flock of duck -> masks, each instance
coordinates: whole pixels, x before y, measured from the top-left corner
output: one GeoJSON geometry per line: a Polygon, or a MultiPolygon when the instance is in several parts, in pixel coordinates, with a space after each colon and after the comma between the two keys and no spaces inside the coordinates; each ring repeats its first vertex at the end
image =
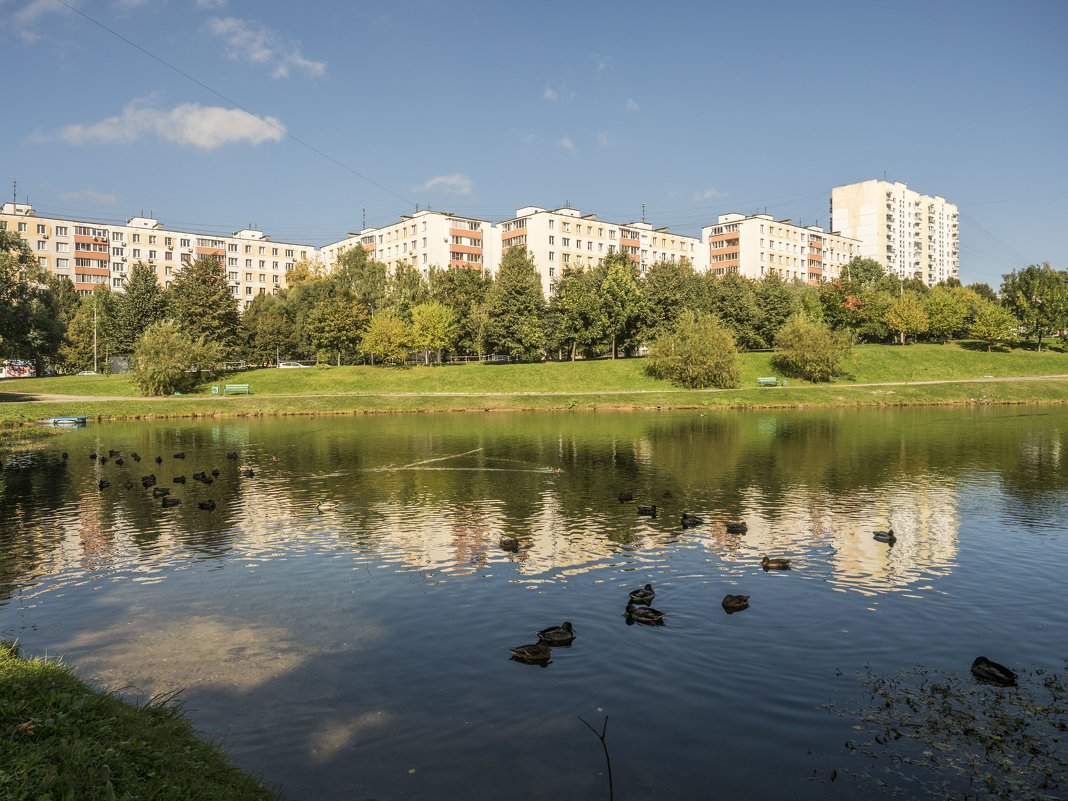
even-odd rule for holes
{"type": "MultiPolygon", "coordinates": [[[[140,477],[141,488],[147,489],[151,488],[153,498],[160,499],[162,508],[171,508],[182,504],[182,499],[171,496],[171,488],[158,486],[155,472],[140,477]]],[[[123,451],[109,450],[107,454],[90,453],[88,457],[102,465],[110,461],[120,468],[125,464],[123,451]]],[[[206,471],[193,472],[190,478],[207,486],[211,486],[220,473],[219,469],[211,469],[210,474],[206,471]]],[[[211,498],[197,502],[198,508],[205,511],[214,511],[217,505],[211,498]]],[[[250,478],[254,476],[253,468],[243,465],[239,469],[243,476],[250,478]]],[[[111,481],[101,478],[98,482],[99,491],[103,491],[111,486],[111,481]]],[[[186,475],[179,475],[172,478],[172,484],[186,485],[186,475]]],[[[120,485],[129,491],[136,486],[133,481],[127,479],[120,485]]],[[[142,457],[136,452],[130,452],[128,457],[136,463],[141,461],[142,457]]],[[[172,455],[175,460],[184,460],[187,455],[183,452],[177,452],[172,455]]],[[[236,460],[239,455],[235,452],[227,452],[226,458],[236,460]]],[[[162,465],[164,458],[158,455],[153,459],[157,465],[162,465]]],[[[68,454],[64,451],[60,456],[65,462],[68,458],[68,454]]]]}

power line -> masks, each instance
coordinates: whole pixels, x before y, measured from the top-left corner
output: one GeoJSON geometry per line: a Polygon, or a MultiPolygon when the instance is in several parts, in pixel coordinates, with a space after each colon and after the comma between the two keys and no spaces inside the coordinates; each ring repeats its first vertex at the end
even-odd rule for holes
{"type": "Polygon", "coordinates": [[[55,1],[132,47],[236,108],[256,118],[282,135],[357,177],[393,196],[405,202],[409,206],[413,205],[412,201],[361,173],[330,155],[290,133],[285,129],[254,113],[225,95],[133,41],[63,0],[55,1]]]}

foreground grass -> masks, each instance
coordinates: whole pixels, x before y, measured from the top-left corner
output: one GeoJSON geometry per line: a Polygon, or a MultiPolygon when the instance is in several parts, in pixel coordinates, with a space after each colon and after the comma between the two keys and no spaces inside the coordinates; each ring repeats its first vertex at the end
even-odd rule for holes
{"type": "Polygon", "coordinates": [[[14,645],[0,642],[0,797],[33,799],[198,799],[234,801],[278,798],[274,792],[230,764],[217,746],[200,740],[178,708],[165,701],[136,706],[86,686],[68,667],[53,661],[22,660],[14,645]]]}

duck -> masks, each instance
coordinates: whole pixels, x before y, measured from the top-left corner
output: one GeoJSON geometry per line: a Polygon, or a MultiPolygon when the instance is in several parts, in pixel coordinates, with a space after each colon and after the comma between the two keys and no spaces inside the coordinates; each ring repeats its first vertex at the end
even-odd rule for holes
{"type": "Polygon", "coordinates": [[[254,471],[250,468],[249,468],[242,471],[242,475],[247,478],[251,478],[254,477],[254,471]]]}
{"type": "Polygon", "coordinates": [[[183,452],[180,452],[173,454],[173,458],[178,459],[185,459],[186,457],[185,453],[183,452]]]}
{"type": "Polygon", "coordinates": [[[210,500],[198,502],[198,508],[208,511],[212,511],[216,508],[216,504],[214,500],[208,499],[210,500]]]}
{"type": "Polygon", "coordinates": [[[695,527],[704,523],[702,518],[698,516],[689,514],[683,514],[681,518],[681,524],[683,528],[695,527]]]}
{"type": "Polygon", "coordinates": [[[108,455],[111,457],[116,457],[120,456],[122,452],[120,451],[113,450],[109,450],[108,455]]]}
{"type": "Polygon", "coordinates": [[[744,535],[748,529],[747,523],[743,521],[738,522],[729,522],[724,525],[727,533],[735,535],[744,535]]]}
{"type": "Polygon", "coordinates": [[[184,475],[180,476],[176,476],[172,478],[173,483],[184,484],[186,483],[186,479],[184,475]]]}
{"type": "Polygon", "coordinates": [[[750,605],[748,603],[750,596],[746,595],[739,595],[727,594],[722,601],[722,608],[729,614],[746,609],[750,605]]]}
{"type": "Polygon", "coordinates": [[[892,529],[885,531],[874,531],[873,538],[877,541],[890,544],[896,542],[896,537],[892,529]]]}
{"type": "Polygon", "coordinates": [[[785,570],[791,569],[791,561],[789,558],[779,557],[772,557],[764,556],[762,559],[761,564],[764,570],[767,571],[772,569],[785,570]]]}
{"type": "Polygon", "coordinates": [[[157,455],[159,456],[155,457],[155,462],[158,464],[162,464],[163,460],[162,456],[157,455]]]}
{"type": "Polygon", "coordinates": [[[120,457],[115,459],[115,464],[120,467],[124,465],[124,460],[120,457]]]}
{"type": "Polygon", "coordinates": [[[624,614],[629,620],[650,625],[662,624],[664,613],[660,611],[647,606],[637,606],[633,604],[628,604],[624,614]]]}
{"type": "Polygon", "coordinates": [[[633,500],[633,493],[629,492],[620,492],[618,496],[619,502],[622,503],[628,502],[633,500]]]}
{"type": "Polygon", "coordinates": [[[334,502],[327,502],[319,501],[316,506],[317,510],[321,512],[324,511],[329,511],[337,509],[338,504],[334,502]]]}
{"type": "Polygon", "coordinates": [[[200,471],[193,473],[191,477],[193,480],[200,481],[206,478],[206,472],[200,471]]]}
{"type": "Polygon", "coordinates": [[[530,663],[547,663],[551,656],[551,649],[543,643],[538,643],[522,645],[510,649],[514,659],[518,661],[530,663]]]}
{"type": "Polygon", "coordinates": [[[170,488],[153,487],[152,491],[153,497],[162,497],[166,496],[170,494],[170,488]]]}
{"type": "Polygon", "coordinates": [[[70,455],[66,452],[62,452],[61,455],[61,459],[65,461],[68,460],[69,456],[70,455]]]}
{"type": "Polygon", "coordinates": [[[136,462],[140,462],[141,458],[137,452],[131,452],[131,458],[136,462]]]}
{"type": "Polygon", "coordinates": [[[94,453],[92,453],[88,455],[91,460],[97,460],[98,458],[98,454],[94,453]]]}
{"type": "Polygon", "coordinates": [[[981,681],[1002,686],[1014,686],[1017,682],[1017,675],[1010,669],[1005,666],[990,660],[983,656],[979,656],[974,661],[971,667],[972,674],[981,681]]]}
{"type": "Polygon", "coordinates": [[[128,490],[133,488],[134,484],[130,481],[128,480],[124,482],[123,487],[128,490]]]}
{"type": "Polygon", "coordinates": [[[220,471],[218,469],[214,469],[210,472],[213,477],[217,477],[220,475],[220,471]]]}
{"type": "Polygon", "coordinates": [[[640,505],[636,507],[638,516],[646,516],[655,518],[657,513],[657,505],[640,505]]]}
{"type": "Polygon", "coordinates": [[[100,480],[98,483],[99,489],[102,490],[110,486],[110,482],[107,480],[100,480]]]}
{"type": "Polygon", "coordinates": [[[651,585],[647,583],[644,587],[630,591],[629,596],[631,602],[635,604],[641,604],[648,605],[655,597],[655,592],[651,585]]]}
{"type": "Polygon", "coordinates": [[[224,456],[228,459],[237,459],[239,455],[235,452],[227,452],[224,456]]]}
{"type": "Polygon", "coordinates": [[[499,540],[499,545],[503,550],[515,553],[519,551],[520,547],[519,541],[515,537],[507,536],[502,536],[499,540]]]}
{"type": "Polygon", "coordinates": [[[565,621],[562,625],[550,627],[537,632],[540,641],[555,645],[566,645],[571,643],[576,636],[571,622],[565,621]]]}
{"type": "Polygon", "coordinates": [[[181,500],[177,498],[163,497],[161,505],[164,508],[172,507],[181,504],[181,500]]]}

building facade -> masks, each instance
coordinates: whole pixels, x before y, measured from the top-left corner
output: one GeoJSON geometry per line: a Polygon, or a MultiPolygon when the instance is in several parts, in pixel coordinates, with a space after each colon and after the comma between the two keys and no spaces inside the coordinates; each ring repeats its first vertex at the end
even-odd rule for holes
{"type": "Polygon", "coordinates": [[[748,216],[736,213],[719,215],[717,224],[702,227],[702,243],[707,252],[707,269],[717,276],[735,273],[747,278],[758,280],[770,274],[778,275],[787,281],[802,281],[813,284],[838,278],[844,265],[860,253],[860,242],[836,232],[827,232],[818,226],[801,227],[790,220],[777,220],[766,214],[748,216]]]}
{"type": "Polygon", "coordinates": [[[958,207],[939,196],[922,195],[897,182],[871,180],[833,188],[831,198],[832,225],[846,235],[860,240],[862,244],[861,257],[877,260],[886,270],[902,279],[920,279],[930,287],[948,279],[959,277],[958,207]]]}
{"type": "Polygon", "coordinates": [[[16,231],[29,245],[42,267],[54,274],[69,277],[80,294],[91,294],[99,285],[107,285],[116,291],[123,291],[126,278],[134,263],[141,262],[152,267],[161,286],[169,287],[184,263],[204,257],[214,258],[225,266],[231,291],[245,308],[256,295],[272,293],[287,285],[286,276],[299,260],[314,257],[316,248],[303,244],[274,242],[261,231],[246,229],[224,236],[166,229],[154,218],[132,217],[123,224],[107,224],[37,216],[32,206],[7,202],[0,206],[0,229],[16,231]]]}
{"type": "Polygon", "coordinates": [[[332,270],[344,252],[359,245],[364,246],[369,258],[386,264],[391,273],[400,263],[417,267],[425,277],[431,267],[447,268],[460,267],[482,271],[485,267],[495,270],[500,257],[499,237],[495,227],[488,221],[438,211],[422,210],[410,216],[404,215],[399,222],[380,228],[367,228],[359,233],[351,233],[344,239],[320,248],[319,256],[327,268],[332,270]]]}
{"type": "Polygon", "coordinates": [[[546,295],[550,295],[563,270],[569,267],[586,268],[596,266],[608,255],[617,251],[626,253],[634,263],[639,274],[645,274],[652,265],[661,261],[678,262],[685,259],[693,263],[699,259],[699,239],[672,233],[666,228],[654,229],[651,224],[640,222],[623,224],[599,221],[594,214],[583,215],[579,210],[568,208],[549,210],[533,205],[517,209],[515,218],[498,224],[502,257],[511,247],[524,247],[532,257],[546,295]]]}

